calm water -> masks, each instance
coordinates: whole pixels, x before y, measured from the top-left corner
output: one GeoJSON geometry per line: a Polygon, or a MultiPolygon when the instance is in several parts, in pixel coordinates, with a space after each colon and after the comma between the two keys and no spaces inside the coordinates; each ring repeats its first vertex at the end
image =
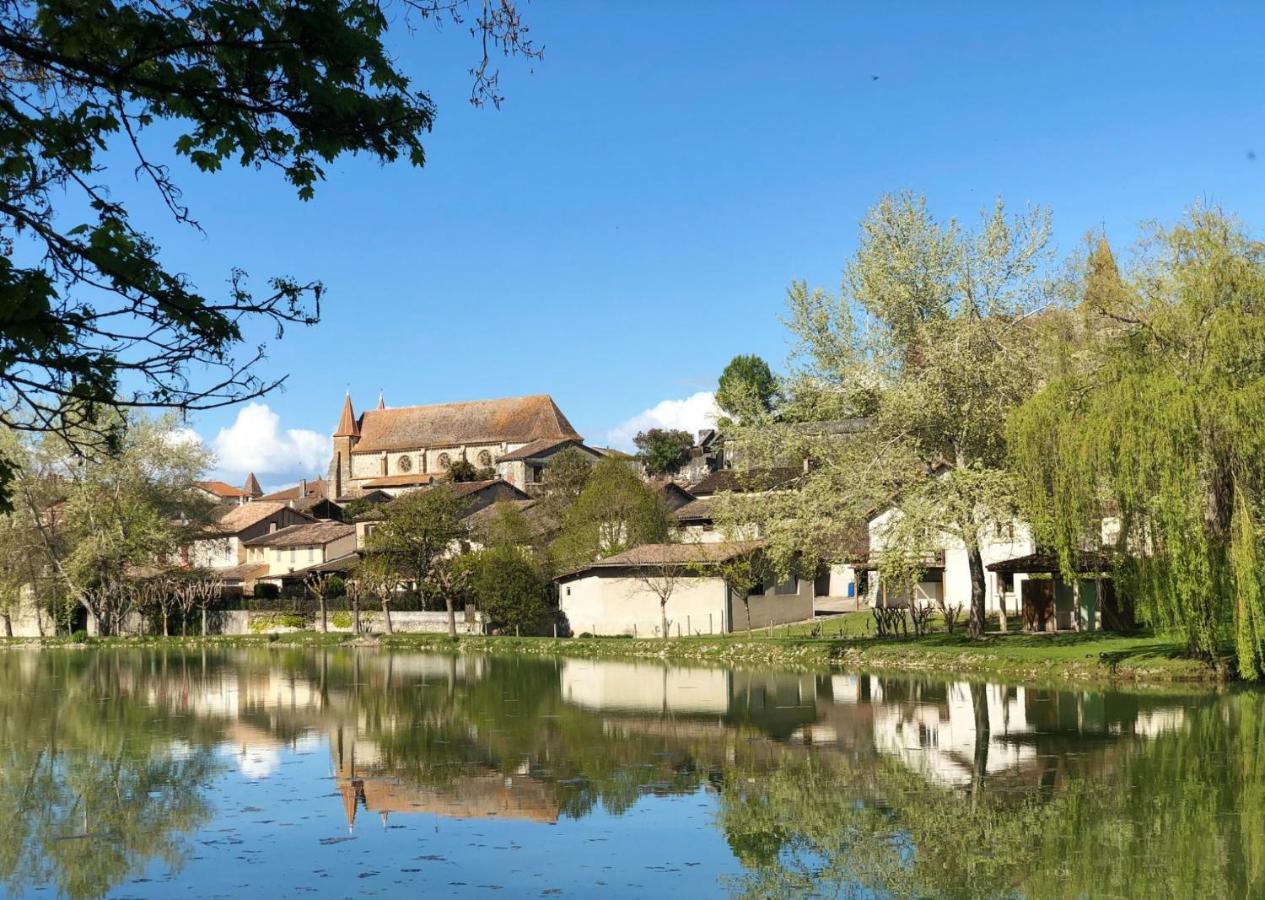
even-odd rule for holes
{"type": "Polygon", "coordinates": [[[667,668],[650,664],[542,661],[343,651],[252,651],[215,652],[0,652],[0,890],[11,895],[179,897],[329,895],[674,896],[822,894],[828,896],[1245,897],[1265,894],[1265,701],[1256,692],[1189,696],[1086,692],[867,676],[667,668]]]}

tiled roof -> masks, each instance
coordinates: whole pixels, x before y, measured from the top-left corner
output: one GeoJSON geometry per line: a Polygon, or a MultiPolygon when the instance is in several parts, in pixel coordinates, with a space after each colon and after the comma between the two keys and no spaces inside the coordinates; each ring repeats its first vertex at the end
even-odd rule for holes
{"type": "Polygon", "coordinates": [[[510,503],[522,513],[532,535],[537,537],[551,534],[562,527],[558,517],[550,512],[548,506],[535,499],[501,501],[482,508],[466,516],[464,520],[476,531],[493,523],[499,514],[502,503],[510,503]]]}
{"type": "Polygon", "coordinates": [[[592,562],[563,576],[568,577],[594,570],[607,569],[635,568],[641,566],[677,566],[718,564],[763,546],[761,541],[736,541],[734,542],[646,544],[612,556],[592,562]]]}
{"type": "MultiPolygon", "coordinates": [[[[305,499],[300,497],[301,485],[296,485],[267,494],[259,499],[265,500],[288,500],[305,499]]],[[[327,487],[324,478],[317,478],[306,482],[307,498],[319,498],[327,496],[327,487]]]]}
{"type": "Polygon", "coordinates": [[[493,479],[493,480],[452,483],[448,486],[454,496],[460,498],[471,496],[498,485],[503,485],[513,493],[517,495],[518,499],[525,499],[530,496],[503,479],[493,479]]]}
{"type": "Polygon", "coordinates": [[[374,477],[361,482],[361,487],[368,488],[422,486],[430,484],[438,480],[439,476],[432,474],[412,474],[374,477]]]}
{"type": "Polygon", "coordinates": [[[316,545],[323,545],[355,533],[355,526],[331,521],[322,521],[309,524],[291,526],[245,542],[245,546],[254,547],[282,547],[316,545]]]}
{"type": "Polygon", "coordinates": [[[508,461],[525,460],[566,444],[578,443],[578,439],[572,438],[543,438],[528,443],[517,449],[499,457],[498,462],[508,461]]]}
{"type": "Polygon", "coordinates": [[[333,437],[355,437],[360,435],[349,392],[345,397],[339,421],[333,437]]]}
{"type": "Polygon", "coordinates": [[[741,471],[730,469],[723,469],[710,473],[698,482],[690,486],[689,490],[698,497],[726,491],[737,492],[757,492],[786,486],[801,474],[797,468],[781,468],[741,471]]]}
{"type": "Polygon", "coordinates": [[[226,483],[222,481],[212,480],[210,481],[201,481],[195,482],[196,486],[206,492],[222,498],[241,498],[247,496],[242,490],[226,483]]]}
{"type": "Polygon", "coordinates": [[[713,520],[716,503],[716,498],[709,496],[695,499],[675,511],[676,519],[682,523],[699,522],[708,522],[713,520]]]}
{"type": "Polygon", "coordinates": [[[360,438],[354,449],[361,452],[499,442],[525,443],[543,439],[576,439],[580,437],[548,395],[531,396],[367,411],[362,415],[359,428],[360,438]]]}
{"type": "Polygon", "coordinates": [[[287,508],[285,503],[260,500],[228,508],[217,515],[210,530],[223,535],[236,534],[287,508]]]}
{"type": "Polygon", "coordinates": [[[210,570],[214,576],[224,581],[250,581],[267,574],[269,568],[267,564],[254,563],[256,564],[240,564],[235,566],[210,570]]]}

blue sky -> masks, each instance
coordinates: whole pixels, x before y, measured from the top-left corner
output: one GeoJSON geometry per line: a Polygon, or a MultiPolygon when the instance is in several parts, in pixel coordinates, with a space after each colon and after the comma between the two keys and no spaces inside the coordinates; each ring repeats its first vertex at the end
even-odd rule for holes
{"type": "MultiPolygon", "coordinates": [[[[302,203],[271,174],[182,175],[186,198],[207,233],[199,236],[147,208],[141,219],[177,267],[210,292],[238,265],[260,282],[273,273],[325,281],[328,293],[321,325],[292,331],[271,349],[263,374],[290,373],[289,387],[246,415],[234,408],[191,422],[209,443],[242,416],[220,442],[225,478],[258,461],[265,485],[285,483],[320,456],[347,387],[360,409],[384,390],[391,406],[548,392],[592,443],[620,439],[622,424],[657,405],[710,390],[727,359],[740,352],[759,352],[779,367],[789,348],[779,320],[785,287],[795,277],[834,289],[864,213],[885,191],[924,192],[937,215],[971,219],[998,195],[1014,206],[1037,202],[1052,208],[1059,252],[1071,252],[1089,229],[1104,228],[1115,244],[1129,244],[1141,220],[1172,221],[1195,200],[1218,201],[1260,232],[1265,181],[1265,13],[1251,4],[1025,4],[648,2],[605,4],[537,1],[523,7],[544,59],[502,64],[503,109],[472,109],[466,101],[476,46],[462,28],[396,30],[392,43],[401,65],[439,106],[425,169],[342,159],[311,203],[302,203]]],[[[688,425],[699,402],[658,418],[688,425]]]]}

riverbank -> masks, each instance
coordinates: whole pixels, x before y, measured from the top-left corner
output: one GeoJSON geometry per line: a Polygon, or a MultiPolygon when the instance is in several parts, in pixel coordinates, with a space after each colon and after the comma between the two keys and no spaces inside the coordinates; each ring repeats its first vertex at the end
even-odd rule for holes
{"type": "Polygon", "coordinates": [[[861,636],[812,636],[808,628],[791,628],[777,632],[657,639],[605,638],[550,638],[495,636],[460,636],[454,640],[438,634],[400,634],[355,638],[345,634],[324,634],[304,631],[277,635],[241,636],[99,638],[76,644],[64,638],[3,640],[2,646],[48,648],[170,646],[249,646],[306,647],[358,645],[385,649],[615,659],[659,660],[684,665],[766,666],[803,670],[829,668],[864,671],[974,675],[998,680],[1150,684],[1196,683],[1213,684],[1226,680],[1225,675],[1199,660],[1188,658],[1180,642],[1169,638],[1095,633],[1044,635],[1014,634],[992,636],[972,642],[962,634],[933,634],[896,640],[861,636]]]}

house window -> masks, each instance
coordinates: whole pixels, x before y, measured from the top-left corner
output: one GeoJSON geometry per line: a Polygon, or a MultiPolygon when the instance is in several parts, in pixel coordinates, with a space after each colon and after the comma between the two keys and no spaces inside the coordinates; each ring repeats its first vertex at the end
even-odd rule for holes
{"type": "Polygon", "coordinates": [[[537,465],[528,466],[528,479],[529,483],[541,483],[543,480],[543,466],[537,465]]]}
{"type": "Polygon", "coordinates": [[[781,580],[776,583],[774,591],[775,595],[794,595],[798,593],[798,579],[793,576],[788,577],[788,578],[781,580]]]}
{"type": "Polygon", "coordinates": [[[765,585],[761,582],[755,586],[748,592],[748,596],[763,596],[765,593],[765,585]]]}
{"type": "Polygon", "coordinates": [[[449,454],[445,452],[446,453],[440,453],[438,457],[437,462],[441,470],[447,470],[451,464],[451,458],[449,454]]]}
{"type": "Polygon", "coordinates": [[[490,467],[493,463],[492,454],[487,450],[483,450],[478,453],[477,459],[478,465],[485,468],[490,467]]]}

